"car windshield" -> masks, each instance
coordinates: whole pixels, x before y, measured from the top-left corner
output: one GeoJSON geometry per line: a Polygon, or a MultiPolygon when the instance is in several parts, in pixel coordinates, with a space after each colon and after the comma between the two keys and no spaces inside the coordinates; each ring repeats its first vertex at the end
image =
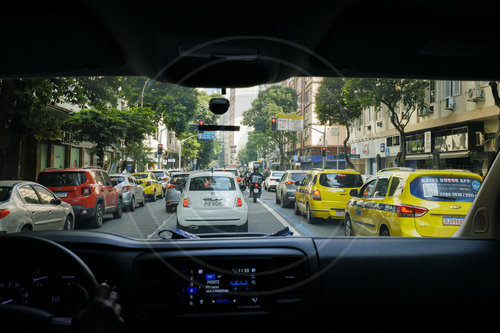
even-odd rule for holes
{"type": "Polygon", "coordinates": [[[230,177],[222,176],[213,176],[204,176],[191,178],[189,182],[189,191],[235,191],[236,189],[234,179],[230,177]]]}
{"type": "MultiPolygon", "coordinates": [[[[293,76],[278,82],[242,88],[214,88],[181,86],[142,76],[101,76],[12,80],[13,86],[0,81],[0,91],[24,98],[19,105],[36,107],[24,109],[4,123],[21,124],[31,138],[20,138],[12,128],[2,128],[2,133],[11,138],[8,151],[16,156],[2,155],[1,163],[10,165],[0,169],[0,179],[38,181],[79,213],[93,214],[97,208],[104,208],[106,217],[100,225],[86,225],[88,229],[140,239],[159,239],[159,230],[177,228],[195,233],[203,233],[188,216],[195,216],[209,227],[234,223],[234,229],[266,234],[289,227],[294,236],[338,237],[343,236],[380,236],[381,227],[390,226],[388,235],[402,237],[452,237],[468,212],[495,157],[498,116],[489,82],[427,79],[408,79],[293,76]],[[410,213],[401,210],[398,205],[417,207],[425,212],[409,230],[402,227],[410,213]],[[209,110],[212,98],[224,98],[230,101],[227,112],[220,115],[209,110]],[[115,190],[106,188],[104,207],[95,206],[102,190],[113,184],[112,180],[141,186],[121,186],[115,190]],[[120,198],[124,208],[121,218],[111,218],[120,198]],[[373,206],[390,207],[384,214],[373,214],[373,206]],[[263,176],[253,183],[251,175],[256,170],[263,176]],[[51,99],[38,101],[47,91],[51,91],[51,99]],[[433,170],[450,173],[430,176],[433,170]],[[218,204],[216,199],[221,197],[231,201],[218,204]],[[419,225],[428,225],[425,233],[419,225]],[[61,92],[59,87],[72,87],[61,92]],[[225,212],[214,216],[217,209],[225,212]],[[163,177],[170,176],[168,185],[163,177]],[[51,119],[39,124],[40,119],[51,119]]],[[[79,221],[89,220],[88,216],[76,215],[76,228],[81,227],[79,221]]],[[[8,193],[2,190],[2,199],[8,198],[8,193]]]]}
{"type": "Polygon", "coordinates": [[[319,178],[319,183],[321,186],[339,188],[351,188],[360,187],[363,183],[361,175],[357,174],[321,174],[319,178]]]}
{"type": "Polygon", "coordinates": [[[77,186],[82,184],[87,181],[86,176],[84,172],[52,172],[44,172],[39,174],[38,181],[39,183],[47,187],[56,187],[73,186],[77,186]]]}
{"type": "Polygon", "coordinates": [[[12,189],[12,187],[10,186],[0,186],[0,202],[3,202],[9,200],[11,195],[12,189]]]}

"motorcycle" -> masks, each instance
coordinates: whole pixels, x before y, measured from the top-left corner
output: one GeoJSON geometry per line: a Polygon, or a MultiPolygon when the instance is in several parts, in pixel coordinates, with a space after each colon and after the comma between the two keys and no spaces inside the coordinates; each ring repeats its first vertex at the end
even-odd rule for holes
{"type": "Polygon", "coordinates": [[[249,189],[250,191],[250,197],[254,198],[253,199],[253,202],[256,203],[258,198],[261,196],[261,183],[253,183],[249,189]]]}

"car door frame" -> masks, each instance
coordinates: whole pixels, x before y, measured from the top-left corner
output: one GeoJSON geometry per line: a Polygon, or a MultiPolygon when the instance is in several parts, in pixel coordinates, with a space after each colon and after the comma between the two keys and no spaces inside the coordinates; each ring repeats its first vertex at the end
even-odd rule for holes
{"type": "Polygon", "coordinates": [[[369,225],[371,221],[368,221],[367,216],[367,212],[369,208],[370,204],[370,200],[374,193],[372,192],[370,196],[360,196],[366,188],[373,182],[373,189],[375,189],[376,185],[378,179],[375,178],[370,180],[364,184],[358,191],[358,195],[353,202],[352,205],[354,209],[354,215],[350,216],[352,228],[355,234],[362,236],[368,235],[367,228],[368,227],[372,228],[373,226],[369,225]]]}
{"type": "Polygon", "coordinates": [[[31,186],[37,194],[41,205],[44,205],[47,210],[47,220],[43,225],[48,225],[42,229],[47,229],[51,230],[60,229],[64,224],[66,217],[66,212],[64,208],[59,204],[52,202],[52,200],[56,201],[60,199],[55,196],[50,190],[46,188],[41,185],[36,184],[32,184],[31,186]],[[43,203],[42,196],[37,188],[47,191],[47,195],[50,195],[51,199],[48,203],[43,203]]]}
{"type": "MultiPolygon", "coordinates": [[[[17,186],[15,190],[17,195],[21,199],[23,207],[26,211],[26,221],[29,221],[32,227],[32,230],[44,230],[45,221],[47,218],[47,213],[46,208],[41,203],[40,197],[34,188],[28,184],[24,183],[17,186]],[[23,195],[19,191],[19,189],[23,188],[26,187],[30,189],[35,193],[36,197],[37,203],[32,203],[27,201],[23,195]]],[[[25,226],[23,225],[21,228],[25,226]]]]}
{"type": "Polygon", "coordinates": [[[384,215],[385,207],[386,206],[385,202],[388,194],[391,181],[391,175],[379,175],[377,179],[374,189],[373,194],[368,205],[369,206],[367,210],[366,218],[372,221],[365,221],[365,230],[367,231],[367,235],[372,236],[379,236],[380,232],[381,225],[384,224],[386,219],[384,215]],[[376,190],[379,184],[383,180],[387,180],[387,187],[383,196],[376,196],[377,193],[376,190]]]}
{"type": "Polygon", "coordinates": [[[308,173],[300,183],[296,190],[296,204],[299,211],[304,212],[305,212],[305,191],[307,191],[307,187],[309,182],[309,176],[312,180],[312,173],[308,173]]]}
{"type": "Polygon", "coordinates": [[[105,213],[109,213],[115,211],[118,204],[118,196],[115,192],[114,185],[113,187],[112,181],[108,174],[104,171],[100,170],[96,172],[100,172],[104,183],[104,187],[105,189],[103,195],[104,193],[105,209],[105,213]]]}

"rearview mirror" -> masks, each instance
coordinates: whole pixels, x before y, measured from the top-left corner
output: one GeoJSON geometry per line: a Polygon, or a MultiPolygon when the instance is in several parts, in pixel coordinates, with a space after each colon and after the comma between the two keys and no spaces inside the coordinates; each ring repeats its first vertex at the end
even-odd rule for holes
{"type": "Polygon", "coordinates": [[[224,98],[212,98],[209,103],[209,108],[214,114],[221,115],[225,113],[229,108],[230,104],[229,100],[228,100],[224,98]]]}
{"type": "Polygon", "coordinates": [[[356,189],[351,189],[349,193],[351,195],[349,196],[356,197],[358,196],[358,190],[356,189]]]}

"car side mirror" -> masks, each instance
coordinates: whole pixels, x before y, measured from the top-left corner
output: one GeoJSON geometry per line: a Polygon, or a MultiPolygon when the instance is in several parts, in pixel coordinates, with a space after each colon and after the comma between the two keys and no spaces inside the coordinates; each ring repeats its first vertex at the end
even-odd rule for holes
{"type": "Polygon", "coordinates": [[[301,184],[301,181],[295,181],[295,185],[298,186],[302,185],[301,184]]]}
{"type": "Polygon", "coordinates": [[[349,193],[350,195],[350,196],[354,197],[358,197],[358,190],[356,189],[351,189],[349,193]]]}
{"type": "Polygon", "coordinates": [[[112,182],[112,186],[114,186],[118,185],[118,181],[116,180],[112,180],[111,184],[112,182]]]}
{"type": "Polygon", "coordinates": [[[62,202],[63,201],[59,198],[54,198],[56,199],[52,199],[50,202],[51,204],[56,205],[60,205],[62,202]]]}

